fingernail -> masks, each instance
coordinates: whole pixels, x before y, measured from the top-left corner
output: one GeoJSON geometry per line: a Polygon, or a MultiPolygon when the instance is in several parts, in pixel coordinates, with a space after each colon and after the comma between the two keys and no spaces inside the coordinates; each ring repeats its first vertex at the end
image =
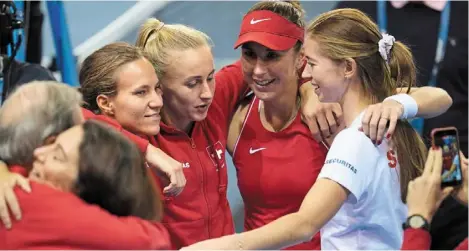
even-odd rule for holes
{"type": "Polygon", "coordinates": [[[363,128],[359,128],[358,130],[362,132],[363,132],[363,128]]]}
{"type": "Polygon", "coordinates": [[[382,142],[380,139],[377,143],[377,145],[380,145],[382,142]]]}
{"type": "Polygon", "coordinates": [[[371,141],[373,142],[371,143],[376,144],[376,141],[374,140],[371,141]]]}
{"type": "Polygon", "coordinates": [[[6,229],[10,229],[11,228],[11,224],[7,223],[8,224],[5,224],[6,229]]]}
{"type": "Polygon", "coordinates": [[[391,134],[388,133],[386,136],[386,139],[390,139],[391,135],[391,134]]]}
{"type": "Polygon", "coordinates": [[[19,215],[16,215],[16,220],[21,220],[21,214],[17,214],[19,215]]]}

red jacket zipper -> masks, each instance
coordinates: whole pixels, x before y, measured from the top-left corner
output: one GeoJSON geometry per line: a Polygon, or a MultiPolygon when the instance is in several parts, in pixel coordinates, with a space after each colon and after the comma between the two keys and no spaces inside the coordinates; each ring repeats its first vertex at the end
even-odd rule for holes
{"type": "MultiPolygon", "coordinates": [[[[198,152],[195,153],[197,153],[197,157],[199,161],[200,166],[202,170],[202,178],[203,192],[207,208],[208,215],[207,218],[207,223],[208,239],[210,239],[211,235],[210,227],[211,225],[211,212],[209,204],[207,197],[207,194],[205,180],[206,172],[205,174],[205,169],[199,156],[198,152]]],[[[190,138],[191,146],[194,151],[196,148],[195,142],[194,142],[192,138],[190,138]]]]}

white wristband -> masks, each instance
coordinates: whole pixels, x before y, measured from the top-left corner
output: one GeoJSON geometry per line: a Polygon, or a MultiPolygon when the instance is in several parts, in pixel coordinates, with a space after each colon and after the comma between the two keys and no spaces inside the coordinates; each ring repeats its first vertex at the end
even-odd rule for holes
{"type": "Polygon", "coordinates": [[[385,98],[383,102],[390,99],[398,102],[403,105],[404,109],[403,113],[400,119],[409,119],[413,118],[417,115],[418,109],[418,105],[414,98],[407,94],[398,94],[385,98]]]}

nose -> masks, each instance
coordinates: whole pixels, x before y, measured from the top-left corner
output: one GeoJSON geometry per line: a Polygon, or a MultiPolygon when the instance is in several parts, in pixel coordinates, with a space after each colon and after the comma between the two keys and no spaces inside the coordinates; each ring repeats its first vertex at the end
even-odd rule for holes
{"type": "Polygon", "coordinates": [[[159,88],[157,88],[153,93],[153,94],[149,103],[149,107],[153,109],[161,109],[163,106],[163,101],[162,96],[163,94],[161,89],[159,88]]]}
{"type": "Polygon", "coordinates": [[[261,59],[257,59],[254,66],[253,73],[255,76],[259,76],[259,77],[267,73],[267,67],[266,63],[262,60],[261,59]]]}
{"type": "Polygon", "coordinates": [[[200,96],[201,99],[206,100],[210,100],[212,99],[214,94],[213,91],[213,86],[215,85],[215,81],[214,80],[210,82],[205,80],[202,86],[202,90],[200,96]]]}

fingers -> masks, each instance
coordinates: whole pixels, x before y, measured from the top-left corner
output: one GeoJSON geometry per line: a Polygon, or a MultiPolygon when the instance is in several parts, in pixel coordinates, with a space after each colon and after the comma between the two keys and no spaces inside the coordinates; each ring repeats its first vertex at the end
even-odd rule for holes
{"type": "Polygon", "coordinates": [[[24,178],[21,176],[16,179],[16,184],[19,186],[25,191],[29,193],[31,192],[31,188],[30,186],[29,179],[24,178]]]}
{"type": "Polygon", "coordinates": [[[422,176],[426,177],[430,176],[432,172],[433,164],[434,160],[435,152],[432,147],[432,149],[429,150],[426,162],[425,161],[425,165],[422,176]]]}
{"type": "Polygon", "coordinates": [[[11,227],[11,221],[6,204],[6,200],[4,194],[1,194],[0,197],[0,219],[7,229],[10,229],[11,227]]]}
{"type": "Polygon", "coordinates": [[[399,120],[399,115],[396,113],[391,113],[389,116],[389,120],[388,129],[386,133],[386,138],[389,139],[394,134],[398,120],[399,120]]]}
{"type": "Polygon", "coordinates": [[[326,138],[330,136],[329,124],[328,124],[326,116],[324,113],[319,113],[317,117],[317,122],[319,126],[322,137],[326,138]]]}
{"type": "Polygon", "coordinates": [[[332,110],[336,119],[337,125],[341,125],[343,121],[343,115],[341,106],[339,104],[335,104],[332,106],[332,110]]]}
{"type": "Polygon", "coordinates": [[[317,142],[321,142],[322,140],[322,139],[318,124],[317,123],[315,117],[311,119],[307,119],[305,118],[304,120],[308,126],[313,137],[317,142]]]}
{"type": "Polygon", "coordinates": [[[372,117],[373,111],[372,107],[368,107],[363,117],[362,118],[362,130],[366,136],[369,136],[369,125],[372,117]]]}
{"type": "Polygon", "coordinates": [[[441,176],[443,163],[442,149],[440,148],[434,150],[434,157],[432,169],[432,176],[437,180],[441,180],[441,176]]]}
{"type": "Polygon", "coordinates": [[[327,112],[326,115],[326,117],[330,133],[333,134],[336,132],[338,124],[334,115],[332,112],[327,112]]]}
{"type": "MultiPolygon", "coordinates": [[[[384,109],[386,110],[383,110],[380,116],[378,124],[378,128],[375,130],[377,131],[376,136],[376,143],[379,145],[384,137],[384,133],[385,133],[388,122],[389,116],[390,118],[390,113],[389,109],[384,109]]],[[[376,131],[374,130],[372,129],[372,131],[376,131]]]]}
{"type": "Polygon", "coordinates": [[[21,218],[21,210],[17,199],[12,189],[6,189],[5,192],[5,199],[6,203],[17,220],[20,220],[21,218]]]}

